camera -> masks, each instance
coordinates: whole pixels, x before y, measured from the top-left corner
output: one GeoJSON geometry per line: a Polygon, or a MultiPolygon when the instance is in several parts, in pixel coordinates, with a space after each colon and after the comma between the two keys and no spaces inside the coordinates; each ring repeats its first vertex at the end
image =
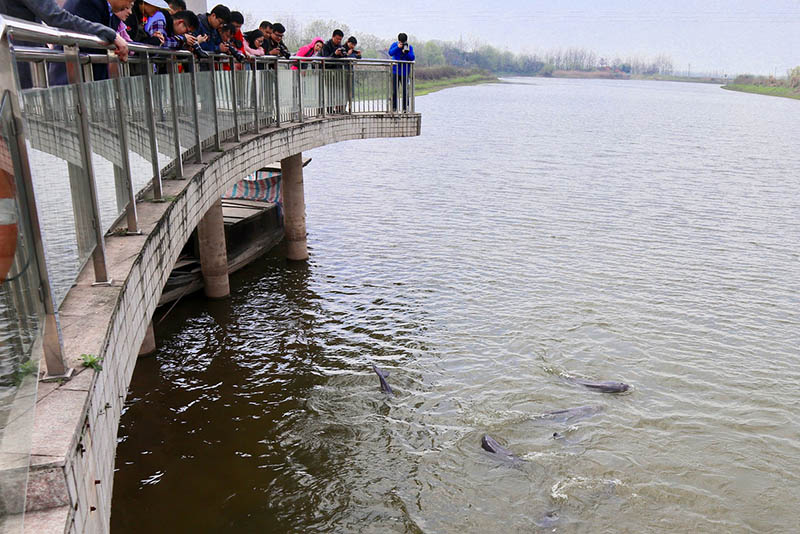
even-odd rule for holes
{"type": "Polygon", "coordinates": [[[191,47],[192,51],[198,59],[205,59],[209,57],[209,53],[202,48],[199,43],[195,42],[191,47]]]}
{"type": "Polygon", "coordinates": [[[407,43],[403,43],[402,51],[405,53],[407,53],[410,51],[410,47],[408,43],[406,42],[407,43]]]}
{"type": "Polygon", "coordinates": [[[346,56],[348,51],[347,47],[345,46],[338,46],[336,50],[341,52],[342,56],[346,56]]]}
{"type": "Polygon", "coordinates": [[[232,41],[225,42],[228,48],[228,53],[237,61],[242,62],[246,59],[244,55],[237,49],[232,41]]]}

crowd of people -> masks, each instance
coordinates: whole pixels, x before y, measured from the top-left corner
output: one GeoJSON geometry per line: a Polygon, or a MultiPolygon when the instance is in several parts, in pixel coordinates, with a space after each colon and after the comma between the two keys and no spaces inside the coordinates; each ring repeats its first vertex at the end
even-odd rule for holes
{"type": "MultiPolygon", "coordinates": [[[[250,57],[266,56],[293,57],[283,40],[287,28],[279,22],[262,21],[257,28],[243,32],[245,20],[241,12],[231,10],[223,4],[217,5],[207,13],[197,14],[187,9],[185,0],[66,0],[62,8],[53,0],[0,0],[0,13],[30,21],[43,22],[51,26],[92,34],[115,46],[116,54],[125,62],[129,53],[128,43],[138,43],[171,49],[184,49],[192,51],[198,58],[206,58],[209,53],[228,54],[240,62],[250,57]]],[[[324,57],[342,59],[359,59],[363,56],[355,36],[345,37],[341,30],[335,29],[327,42],[318,36],[295,52],[296,57],[324,57]]],[[[404,61],[415,61],[414,51],[405,33],[400,33],[387,52],[392,59],[404,61]]],[[[408,66],[394,67],[395,77],[400,78],[405,94],[405,79],[408,74],[408,66]]],[[[30,86],[28,69],[20,69],[21,87],[30,86]]],[[[102,65],[94,65],[95,79],[104,78],[102,65]]],[[[65,74],[59,73],[54,84],[66,83],[65,74]]]]}
{"type": "MultiPolygon", "coordinates": [[[[184,0],[66,0],[62,10],[54,0],[0,0],[0,13],[65,29],[79,31],[96,35],[105,41],[115,45],[117,54],[124,60],[128,58],[128,43],[138,43],[173,49],[188,49],[203,57],[208,53],[230,54],[238,60],[259,56],[277,56],[287,58],[293,56],[283,40],[286,30],[283,24],[262,21],[257,28],[244,32],[244,17],[241,12],[233,11],[221,3],[207,13],[197,14],[188,10],[184,0]]],[[[323,57],[360,59],[362,55],[356,36],[345,37],[343,32],[337,28],[326,42],[320,36],[298,49],[294,55],[301,57],[323,57]]],[[[401,34],[388,53],[393,59],[414,61],[413,47],[408,46],[406,34],[401,34]]]]}

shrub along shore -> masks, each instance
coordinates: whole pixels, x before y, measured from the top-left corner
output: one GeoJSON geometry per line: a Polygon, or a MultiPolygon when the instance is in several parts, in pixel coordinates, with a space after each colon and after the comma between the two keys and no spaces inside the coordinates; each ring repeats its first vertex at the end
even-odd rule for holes
{"type": "Polygon", "coordinates": [[[484,83],[499,82],[498,78],[494,75],[487,71],[479,69],[460,68],[451,66],[437,66],[433,67],[415,67],[415,95],[420,96],[451,87],[473,85],[484,83]]]}
{"type": "Polygon", "coordinates": [[[733,83],[723,86],[724,89],[735,91],[796,99],[800,99],[800,67],[796,67],[790,71],[785,79],[780,79],[773,76],[763,76],[743,75],[737,76],[733,83]]]}

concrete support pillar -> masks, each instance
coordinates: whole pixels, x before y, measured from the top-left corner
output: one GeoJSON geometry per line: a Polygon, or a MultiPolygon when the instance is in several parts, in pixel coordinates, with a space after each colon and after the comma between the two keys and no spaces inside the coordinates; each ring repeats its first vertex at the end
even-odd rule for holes
{"type": "Polygon", "coordinates": [[[208,298],[217,299],[227,297],[230,293],[224,224],[221,200],[217,200],[206,213],[201,220],[197,227],[201,268],[205,286],[205,293],[208,298]]]}
{"type": "Polygon", "coordinates": [[[138,354],[139,357],[148,356],[152,354],[156,351],[156,344],[154,332],[154,326],[152,320],[148,326],[145,336],[138,354]]]}
{"type": "Polygon", "coordinates": [[[281,184],[283,188],[284,229],[288,247],[287,257],[291,260],[303,261],[308,259],[307,238],[306,233],[302,154],[302,152],[281,160],[281,184]]]}

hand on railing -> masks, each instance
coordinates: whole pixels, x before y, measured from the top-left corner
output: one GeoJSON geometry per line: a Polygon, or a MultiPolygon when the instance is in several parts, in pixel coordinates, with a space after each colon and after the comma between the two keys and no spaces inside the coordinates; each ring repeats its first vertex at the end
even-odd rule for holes
{"type": "Polygon", "coordinates": [[[124,62],[128,60],[129,49],[126,41],[118,34],[117,35],[113,43],[113,45],[116,47],[115,52],[119,59],[124,62]]]}

